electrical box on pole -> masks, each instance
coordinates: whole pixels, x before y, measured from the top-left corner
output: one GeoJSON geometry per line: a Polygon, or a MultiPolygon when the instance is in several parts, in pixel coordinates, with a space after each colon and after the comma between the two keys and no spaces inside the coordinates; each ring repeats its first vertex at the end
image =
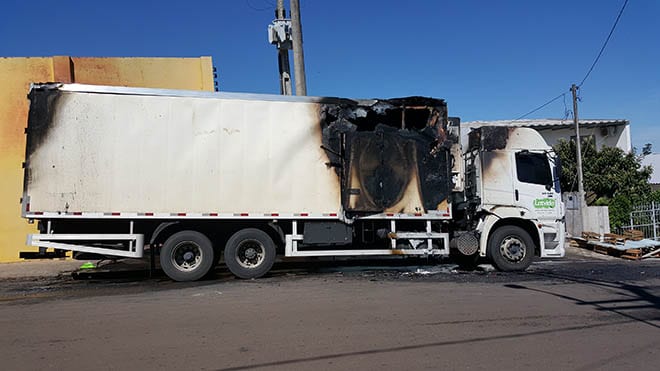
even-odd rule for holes
{"type": "Polygon", "coordinates": [[[276,46],[278,50],[278,65],[280,80],[280,93],[284,95],[292,95],[291,78],[289,56],[288,51],[293,48],[292,37],[292,31],[291,20],[286,18],[283,0],[278,0],[276,12],[276,18],[268,27],[268,37],[269,43],[276,46]]]}
{"type": "Polygon", "coordinates": [[[288,50],[292,49],[291,30],[291,19],[275,19],[268,27],[268,33],[269,43],[276,45],[278,50],[288,50]]]}

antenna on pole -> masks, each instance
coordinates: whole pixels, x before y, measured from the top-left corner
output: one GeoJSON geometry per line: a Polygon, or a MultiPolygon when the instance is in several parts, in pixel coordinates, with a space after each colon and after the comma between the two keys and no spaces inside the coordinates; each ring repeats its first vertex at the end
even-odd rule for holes
{"type": "Polygon", "coordinates": [[[275,14],[276,18],[268,27],[268,32],[269,42],[277,47],[278,51],[278,65],[280,81],[280,93],[283,95],[292,95],[291,77],[290,68],[289,55],[288,50],[292,49],[291,32],[291,20],[286,18],[286,12],[284,6],[284,0],[278,0],[275,14]]]}

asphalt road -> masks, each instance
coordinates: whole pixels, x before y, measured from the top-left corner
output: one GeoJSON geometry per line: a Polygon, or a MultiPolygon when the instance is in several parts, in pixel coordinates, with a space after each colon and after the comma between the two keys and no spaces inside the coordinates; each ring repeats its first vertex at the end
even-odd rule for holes
{"type": "Polygon", "coordinates": [[[456,271],[451,264],[380,267],[381,261],[364,267],[341,263],[320,264],[309,270],[303,266],[281,266],[267,278],[248,281],[236,280],[220,271],[215,279],[193,283],[176,283],[163,278],[146,279],[135,276],[74,280],[69,276],[35,279],[10,279],[0,280],[0,368],[8,370],[73,369],[246,370],[250,369],[381,370],[458,369],[481,370],[657,370],[660,366],[660,261],[570,259],[536,263],[524,274],[504,274],[487,269],[474,272],[456,271]]]}

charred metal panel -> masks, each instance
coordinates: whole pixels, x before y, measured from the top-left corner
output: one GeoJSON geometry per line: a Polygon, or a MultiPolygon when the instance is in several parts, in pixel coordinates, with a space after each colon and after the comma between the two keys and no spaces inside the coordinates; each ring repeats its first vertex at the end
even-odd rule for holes
{"type": "Polygon", "coordinates": [[[358,213],[386,212],[399,213],[421,213],[446,207],[447,199],[452,188],[450,148],[458,142],[458,137],[448,134],[448,126],[446,103],[442,100],[420,97],[410,97],[386,100],[325,102],[321,107],[321,122],[323,129],[323,142],[330,161],[342,179],[342,204],[345,210],[358,213]]]}
{"type": "Polygon", "coordinates": [[[30,101],[30,105],[28,113],[28,124],[26,129],[26,166],[24,172],[24,182],[23,180],[24,198],[27,194],[27,191],[34,179],[33,174],[29,165],[30,159],[42,143],[46,141],[53,125],[53,119],[56,113],[61,94],[56,88],[58,84],[43,85],[38,88],[31,89],[28,97],[30,101]]]}
{"type": "Polygon", "coordinates": [[[452,174],[453,188],[453,192],[463,192],[465,184],[465,172],[464,167],[465,163],[462,155],[463,151],[460,139],[460,117],[449,117],[447,131],[449,140],[453,141],[450,152],[451,154],[452,166],[451,170],[452,174]]]}
{"type": "Polygon", "coordinates": [[[52,89],[47,85],[43,85],[39,88],[32,89],[29,94],[30,106],[28,116],[28,125],[26,131],[27,136],[26,143],[26,159],[30,159],[29,158],[46,138],[53,123],[53,118],[55,114],[58,100],[62,94],[56,88],[56,84],[53,84],[52,89]]]}
{"type": "Polygon", "coordinates": [[[533,150],[547,150],[550,148],[540,134],[535,130],[530,128],[516,127],[492,126],[486,126],[475,129],[469,133],[469,146],[470,150],[479,150],[483,151],[524,149],[533,150]]]}
{"type": "Polygon", "coordinates": [[[486,127],[482,127],[469,133],[469,149],[477,149],[485,151],[496,150],[500,150],[505,148],[512,128],[506,127],[498,127],[488,126],[486,127]]]}

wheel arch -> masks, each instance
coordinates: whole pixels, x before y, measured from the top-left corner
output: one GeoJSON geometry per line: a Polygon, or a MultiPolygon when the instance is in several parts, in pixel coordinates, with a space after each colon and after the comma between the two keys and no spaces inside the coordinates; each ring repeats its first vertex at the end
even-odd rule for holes
{"type": "Polygon", "coordinates": [[[481,232],[480,245],[480,254],[483,258],[486,254],[488,243],[493,233],[499,228],[503,226],[516,226],[521,228],[527,232],[533,241],[534,245],[535,256],[540,256],[541,247],[540,234],[538,229],[532,220],[513,217],[500,217],[491,214],[487,216],[483,224],[484,226],[481,232]]]}
{"type": "Polygon", "coordinates": [[[153,232],[149,241],[149,244],[152,245],[164,242],[169,236],[183,229],[175,227],[180,223],[177,221],[171,221],[167,222],[161,222],[156,228],[153,232]]]}

